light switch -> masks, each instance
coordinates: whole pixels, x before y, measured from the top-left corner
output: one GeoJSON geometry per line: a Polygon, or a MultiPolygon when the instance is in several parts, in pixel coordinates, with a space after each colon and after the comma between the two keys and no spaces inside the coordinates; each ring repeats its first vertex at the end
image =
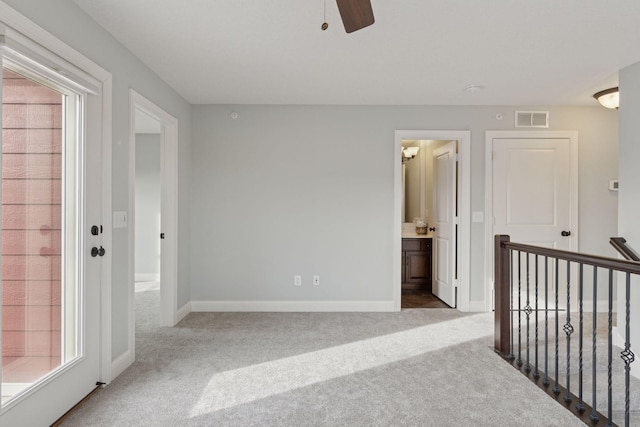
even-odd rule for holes
{"type": "Polygon", "coordinates": [[[113,214],[113,228],[126,228],[127,226],[127,212],[125,211],[114,211],[113,214]]]}
{"type": "Polygon", "coordinates": [[[480,211],[473,211],[472,214],[472,222],[475,223],[480,223],[484,222],[484,212],[480,211]]]}

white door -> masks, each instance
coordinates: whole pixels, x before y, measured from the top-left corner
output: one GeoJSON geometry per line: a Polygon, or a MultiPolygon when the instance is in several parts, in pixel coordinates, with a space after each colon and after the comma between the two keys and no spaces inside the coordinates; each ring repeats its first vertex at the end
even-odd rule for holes
{"type": "Polygon", "coordinates": [[[49,425],[95,388],[100,376],[100,265],[102,256],[100,215],[101,205],[101,127],[85,120],[87,112],[101,114],[101,96],[88,94],[32,63],[21,65],[20,58],[7,52],[2,58],[3,83],[2,88],[3,115],[2,130],[2,250],[0,254],[2,275],[0,283],[2,293],[0,341],[2,345],[0,379],[0,426],[49,425]],[[90,230],[95,224],[95,236],[90,230]]]}
{"type": "Polygon", "coordinates": [[[493,163],[493,200],[494,234],[507,234],[515,242],[568,250],[572,249],[570,235],[577,231],[571,229],[571,206],[570,181],[571,177],[570,140],[566,138],[542,139],[493,139],[494,156],[493,163]]]}
{"type": "MultiPolygon", "coordinates": [[[[572,176],[571,153],[571,140],[567,138],[534,138],[508,139],[493,139],[493,213],[494,219],[493,234],[506,234],[514,242],[567,250],[576,250],[572,246],[577,230],[573,229],[571,211],[576,201],[572,194],[571,183],[572,176]]],[[[533,276],[535,257],[522,255],[514,259],[513,272],[514,283],[519,283],[518,276],[520,275],[523,288],[522,304],[532,304],[535,299],[535,288],[529,287],[529,281],[522,280],[527,275],[533,276]]],[[[552,296],[556,289],[554,269],[554,263],[549,263],[549,291],[552,296]]],[[[543,261],[539,260],[537,277],[544,277],[545,273],[543,261]]],[[[560,282],[566,282],[566,270],[563,266],[558,273],[560,282]]],[[[566,291],[562,288],[559,305],[563,307],[566,303],[566,291]]],[[[572,303],[575,307],[577,291],[572,293],[572,303]]],[[[543,304],[541,293],[538,304],[543,304]]]]}
{"type": "Polygon", "coordinates": [[[433,191],[434,229],[433,243],[434,258],[432,275],[433,279],[432,293],[451,307],[456,307],[456,289],[454,268],[456,264],[456,210],[457,200],[456,195],[457,179],[456,156],[456,141],[452,141],[433,151],[433,191]]]}

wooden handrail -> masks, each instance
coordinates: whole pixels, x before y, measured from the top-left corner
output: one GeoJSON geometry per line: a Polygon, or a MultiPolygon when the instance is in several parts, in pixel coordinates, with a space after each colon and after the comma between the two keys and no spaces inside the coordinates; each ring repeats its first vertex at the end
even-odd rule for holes
{"type": "Polygon", "coordinates": [[[626,259],[632,261],[640,261],[640,256],[628,245],[626,240],[622,237],[610,237],[610,244],[626,259]]]}
{"type": "Polygon", "coordinates": [[[601,268],[612,269],[619,271],[636,274],[640,274],[640,263],[634,261],[630,261],[613,258],[587,254],[578,253],[569,251],[510,242],[506,242],[502,245],[507,249],[556,258],[563,260],[595,266],[601,268]]]}

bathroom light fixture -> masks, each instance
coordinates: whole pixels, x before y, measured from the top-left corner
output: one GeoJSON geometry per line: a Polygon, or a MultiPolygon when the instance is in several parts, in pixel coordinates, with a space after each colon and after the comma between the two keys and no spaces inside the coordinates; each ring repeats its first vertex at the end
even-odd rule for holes
{"type": "Polygon", "coordinates": [[[403,147],[402,150],[402,159],[403,163],[408,161],[414,158],[417,154],[419,150],[419,147],[403,147]]]}
{"type": "Polygon", "coordinates": [[[593,96],[603,107],[611,109],[619,109],[619,90],[618,86],[613,88],[607,89],[596,93],[593,96]]]}

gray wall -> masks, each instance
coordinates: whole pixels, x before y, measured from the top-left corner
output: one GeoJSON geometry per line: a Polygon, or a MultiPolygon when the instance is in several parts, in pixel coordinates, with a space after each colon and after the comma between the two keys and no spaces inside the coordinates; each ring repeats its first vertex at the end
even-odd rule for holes
{"type": "Polygon", "coordinates": [[[161,139],[159,134],[137,134],[135,148],[135,249],[135,267],[136,281],[140,275],[148,276],[160,276],[160,242],[161,186],[161,171],[160,166],[161,156],[160,149],[161,139]]]}
{"type": "MultiPolygon", "coordinates": [[[[191,216],[191,300],[392,300],[393,186],[394,130],[399,129],[471,130],[471,210],[484,211],[485,130],[513,129],[513,110],[527,107],[331,106],[221,106],[193,106],[193,125],[191,216]],[[293,274],[303,274],[303,287],[293,287],[293,274]],[[313,274],[321,274],[321,287],[309,285],[313,274]],[[232,109],[240,113],[237,121],[230,118],[232,109]],[[504,120],[495,119],[497,113],[503,114],[504,120]]],[[[552,107],[536,106],[534,110],[550,110],[551,130],[579,130],[580,250],[591,253],[613,255],[607,239],[617,232],[617,195],[608,190],[608,180],[617,178],[617,112],[598,107],[552,107]]],[[[471,301],[482,301],[484,281],[484,224],[474,223],[471,227],[471,301]]]]}
{"type": "MultiPolygon", "coordinates": [[[[619,77],[620,81],[620,153],[619,232],[636,251],[640,253],[640,145],[637,140],[640,133],[640,124],[637,119],[640,115],[640,63],[637,63],[620,71],[619,77]]],[[[633,351],[638,355],[638,344],[640,340],[640,313],[638,309],[640,305],[640,281],[635,275],[631,288],[631,341],[633,351]]],[[[624,293],[624,286],[618,291],[618,328],[624,335],[624,293]]],[[[635,376],[640,376],[640,370],[635,362],[631,366],[635,376]]]]}
{"type": "MultiPolygon", "coordinates": [[[[9,5],[113,74],[113,211],[128,211],[129,129],[129,91],[131,87],[179,120],[179,231],[181,238],[179,242],[178,279],[178,308],[190,300],[188,260],[189,175],[191,106],[136,57],[99,26],[70,0],[5,0],[9,5]]],[[[129,314],[127,306],[128,289],[127,265],[129,256],[128,229],[115,229],[113,233],[113,248],[107,248],[113,255],[112,282],[112,355],[114,359],[128,350],[128,334],[129,314]]]]}

